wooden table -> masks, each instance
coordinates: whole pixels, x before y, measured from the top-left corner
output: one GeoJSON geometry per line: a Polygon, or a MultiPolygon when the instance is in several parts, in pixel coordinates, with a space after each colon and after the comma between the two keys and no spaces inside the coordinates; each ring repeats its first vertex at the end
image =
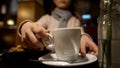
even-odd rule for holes
{"type": "MultiPolygon", "coordinates": [[[[0,58],[0,68],[98,68],[98,61],[95,62],[87,65],[80,66],[76,66],[72,67],[74,66],[70,67],[60,67],[50,66],[43,64],[39,62],[32,61],[28,60],[32,58],[33,60],[33,57],[29,58],[31,57],[27,58],[25,57],[30,55],[28,53],[26,54],[26,53],[23,54],[25,55],[25,54],[27,55],[26,56],[25,56],[21,56],[21,53],[19,54],[16,55],[18,56],[12,55],[12,58],[9,53],[6,54],[9,56],[5,57],[7,56],[3,56],[3,58],[0,58]]],[[[33,53],[29,56],[36,56],[34,57],[42,55],[44,55],[40,53],[48,53],[48,51],[44,51],[44,52],[37,53],[35,52],[36,53],[32,52],[33,53]],[[35,55],[38,54],[40,55],[35,55]]]]}
{"type": "Polygon", "coordinates": [[[70,67],[60,67],[50,66],[43,64],[39,62],[36,62],[24,60],[19,61],[21,60],[15,61],[10,60],[12,61],[6,61],[0,60],[0,68],[98,68],[98,61],[95,62],[87,65],[80,66],[76,66],[72,67],[74,66],[70,67]]]}

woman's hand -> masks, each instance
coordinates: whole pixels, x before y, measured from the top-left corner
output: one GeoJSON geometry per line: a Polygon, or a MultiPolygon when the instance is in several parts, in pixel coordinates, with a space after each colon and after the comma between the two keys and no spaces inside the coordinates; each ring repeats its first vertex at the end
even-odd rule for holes
{"type": "Polygon", "coordinates": [[[90,37],[86,34],[84,34],[83,36],[82,34],[80,45],[81,45],[80,48],[82,56],[85,56],[87,52],[88,49],[88,53],[92,54],[96,56],[98,56],[98,47],[97,46],[90,37]]]}
{"type": "Polygon", "coordinates": [[[47,30],[40,25],[36,23],[34,23],[28,22],[24,24],[21,29],[21,36],[23,43],[25,43],[26,46],[32,49],[39,50],[43,50],[44,46],[36,36],[37,35],[38,35],[43,38],[46,39],[48,38],[48,35],[46,33],[50,31],[48,30],[47,30]]]}

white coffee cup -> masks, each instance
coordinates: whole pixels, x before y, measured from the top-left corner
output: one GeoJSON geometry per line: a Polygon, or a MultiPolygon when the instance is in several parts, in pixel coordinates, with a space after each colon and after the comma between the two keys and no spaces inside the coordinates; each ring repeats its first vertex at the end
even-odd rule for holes
{"type": "Polygon", "coordinates": [[[81,32],[80,28],[76,28],[78,27],[74,28],[59,28],[52,30],[50,34],[49,35],[48,33],[49,37],[51,43],[49,45],[45,43],[47,42],[45,41],[43,41],[43,42],[47,48],[53,51],[55,51],[56,55],[58,60],[68,61],[77,59],[78,55],[79,57],[80,45],[81,32]]]}

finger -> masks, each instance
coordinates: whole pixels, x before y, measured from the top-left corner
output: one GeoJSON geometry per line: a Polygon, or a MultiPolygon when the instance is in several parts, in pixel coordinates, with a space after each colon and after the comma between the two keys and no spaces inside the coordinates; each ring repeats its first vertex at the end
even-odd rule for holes
{"type": "Polygon", "coordinates": [[[24,31],[20,32],[22,33],[21,35],[22,43],[26,37],[25,32],[24,31]]]}
{"type": "Polygon", "coordinates": [[[90,54],[97,56],[98,56],[98,53],[93,51],[91,51],[90,54]]]}
{"type": "Polygon", "coordinates": [[[47,30],[42,27],[41,26],[41,31],[39,33],[42,37],[43,38],[46,40],[48,40],[48,36],[49,38],[48,34],[45,34],[49,32],[49,30],[47,30]]]}
{"type": "Polygon", "coordinates": [[[37,50],[41,51],[44,50],[45,46],[39,41],[37,45],[34,45],[34,49],[37,50]]]}
{"type": "Polygon", "coordinates": [[[31,30],[27,30],[26,35],[26,37],[30,40],[33,45],[37,45],[36,44],[38,41],[34,34],[31,30]]]}
{"type": "Polygon", "coordinates": [[[47,30],[40,25],[36,24],[36,25],[32,27],[32,31],[37,34],[41,36],[42,38],[47,39],[48,39],[48,35],[46,33],[50,32],[48,31],[50,30],[47,30]]]}
{"type": "Polygon", "coordinates": [[[45,48],[43,44],[42,46],[42,43],[40,41],[35,44],[37,45],[35,45],[32,43],[31,42],[28,37],[27,37],[25,41],[28,45],[27,46],[28,48],[41,51],[42,50],[45,48]]]}
{"type": "Polygon", "coordinates": [[[96,53],[93,51],[91,51],[90,54],[94,55],[96,53]]]}
{"type": "Polygon", "coordinates": [[[86,55],[86,45],[85,41],[81,40],[80,44],[81,46],[80,47],[81,55],[84,56],[86,55]]]}
{"type": "Polygon", "coordinates": [[[94,50],[94,54],[92,55],[98,56],[98,48],[97,46],[94,50]]]}
{"type": "Polygon", "coordinates": [[[27,38],[24,38],[23,45],[27,47],[29,49],[31,49],[31,44],[27,38]]]}
{"type": "Polygon", "coordinates": [[[91,38],[85,37],[87,38],[87,42],[88,46],[91,51],[95,52],[96,56],[98,53],[98,49],[97,45],[92,41],[94,40],[89,39],[91,38]]]}
{"type": "Polygon", "coordinates": [[[90,49],[91,52],[92,50],[92,54],[96,56],[98,55],[98,48],[96,44],[92,41],[91,40],[88,44],[90,49]]]}
{"type": "Polygon", "coordinates": [[[37,25],[39,24],[33,23],[32,22],[33,27],[32,25],[32,30],[34,33],[38,33],[42,30],[41,29],[42,26],[37,25]]]}

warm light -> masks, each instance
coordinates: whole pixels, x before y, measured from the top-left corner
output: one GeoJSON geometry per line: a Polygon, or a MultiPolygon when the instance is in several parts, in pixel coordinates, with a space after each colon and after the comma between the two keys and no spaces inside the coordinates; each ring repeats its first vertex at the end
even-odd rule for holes
{"type": "Polygon", "coordinates": [[[15,24],[14,21],[15,20],[9,19],[8,18],[7,24],[10,25],[14,25],[15,24]]]}
{"type": "Polygon", "coordinates": [[[3,27],[4,26],[4,22],[2,21],[0,21],[0,27],[3,27]]]}
{"type": "Polygon", "coordinates": [[[21,16],[21,18],[28,18],[32,16],[30,12],[29,10],[29,12],[23,9],[21,9],[19,13],[19,16],[21,16]]]}

